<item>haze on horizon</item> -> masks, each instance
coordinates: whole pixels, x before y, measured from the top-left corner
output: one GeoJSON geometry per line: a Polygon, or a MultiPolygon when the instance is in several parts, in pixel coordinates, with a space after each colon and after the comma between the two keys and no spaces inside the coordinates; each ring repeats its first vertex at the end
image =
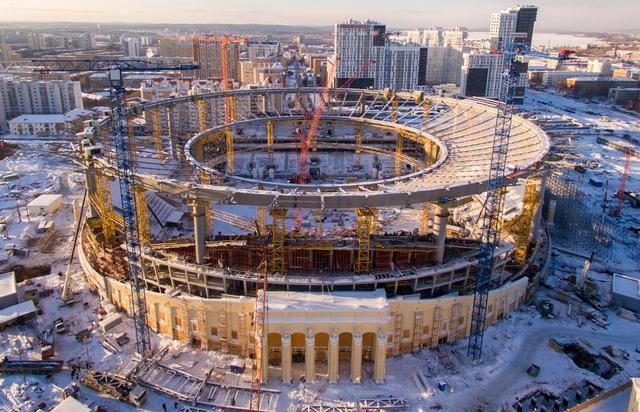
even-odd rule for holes
{"type": "MultiPolygon", "coordinates": [[[[405,0],[398,2],[379,0],[326,0],[306,4],[291,0],[273,0],[266,2],[251,1],[193,0],[170,1],[164,0],[90,0],[80,3],[76,0],[0,0],[0,21],[19,22],[149,23],[205,23],[302,25],[315,26],[332,25],[350,18],[371,19],[382,21],[389,26],[406,28],[438,25],[446,27],[460,25],[475,28],[488,27],[491,13],[510,6],[514,1],[485,0],[405,0]]],[[[540,8],[536,26],[537,30],[554,30],[591,32],[639,30],[640,0],[618,0],[614,2],[604,2],[600,0],[538,0],[529,2],[540,8]]]]}

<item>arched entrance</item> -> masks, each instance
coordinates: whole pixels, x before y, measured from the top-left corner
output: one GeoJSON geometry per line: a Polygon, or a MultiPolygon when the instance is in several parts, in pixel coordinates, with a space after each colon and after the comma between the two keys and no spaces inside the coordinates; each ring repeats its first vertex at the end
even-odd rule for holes
{"type": "Polygon", "coordinates": [[[344,332],[339,334],[338,341],[338,357],[339,361],[338,374],[338,380],[341,377],[345,378],[350,379],[351,367],[351,357],[352,351],[353,337],[352,333],[348,332],[344,332]]]}
{"type": "Polygon", "coordinates": [[[277,333],[269,333],[267,337],[268,362],[269,368],[269,379],[276,380],[281,379],[282,375],[282,341],[281,334],[277,333]]]}
{"type": "Polygon", "coordinates": [[[329,338],[329,333],[317,333],[315,336],[315,341],[314,345],[316,353],[315,361],[316,374],[326,378],[328,377],[328,360],[329,338]]]}
{"type": "Polygon", "coordinates": [[[376,334],[372,332],[367,332],[362,335],[362,380],[369,379],[373,379],[373,371],[375,355],[376,334]]]}
{"type": "Polygon", "coordinates": [[[291,336],[291,349],[292,363],[291,367],[292,373],[292,377],[294,380],[299,379],[304,376],[305,370],[305,335],[302,333],[293,333],[291,336]]]}

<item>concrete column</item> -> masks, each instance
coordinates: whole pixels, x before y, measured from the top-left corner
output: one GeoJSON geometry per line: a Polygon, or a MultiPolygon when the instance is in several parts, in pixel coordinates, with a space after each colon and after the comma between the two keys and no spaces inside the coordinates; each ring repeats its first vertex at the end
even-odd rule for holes
{"type": "Polygon", "coordinates": [[[445,249],[446,232],[446,228],[449,214],[448,208],[441,206],[435,204],[434,217],[434,232],[436,240],[436,264],[440,266],[443,262],[445,249]]]}
{"type": "Polygon", "coordinates": [[[312,329],[308,328],[305,340],[305,378],[307,382],[313,382],[315,379],[315,336],[312,329]]]}
{"type": "Polygon", "coordinates": [[[328,367],[329,383],[336,384],[338,379],[339,355],[339,339],[338,332],[334,329],[330,335],[329,344],[329,352],[328,367]]]}
{"type": "Polygon", "coordinates": [[[353,383],[358,384],[361,382],[362,351],[362,333],[358,332],[353,335],[351,353],[351,377],[353,383]]]}
{"type": "Polygon", "coordinates": [[[194,201],[192,205],[192,213],[194,229],[195,250],[196,260],[196,264],[204,264],[206,253],[206,215],[201,203],[194,201]]]}
{"type": "Polygon", "coordinates": [[[288,384],[292,383],[291,382],[292,356],[291,349],[291,338],[288,331],[286,330],[282,333],[281,344],[281,361],[282,379],[283,383],[288,384]]]}
{"type": "Polygon", "coordinates": [[[378,333],[377,336],[375,348],[374,363],[374,379],[377,384],[381,384],[384,383],[384,379],[386,372],[386,345],[387,339],[386,332],[381,328],[378,333]]]}

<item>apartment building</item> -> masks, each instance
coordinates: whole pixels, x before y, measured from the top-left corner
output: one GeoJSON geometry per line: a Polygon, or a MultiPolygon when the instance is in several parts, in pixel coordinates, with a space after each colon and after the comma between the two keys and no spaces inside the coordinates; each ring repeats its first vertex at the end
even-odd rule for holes
{"type": "Polygon", "coordinates": [[[80,86],[80,82],[59,80],[34,80],[10,76],[0,77],[0,129],[5,132],[9,129],[8,120],[24,114],[62,114],[77,108],[83,108],[80,86]]]}

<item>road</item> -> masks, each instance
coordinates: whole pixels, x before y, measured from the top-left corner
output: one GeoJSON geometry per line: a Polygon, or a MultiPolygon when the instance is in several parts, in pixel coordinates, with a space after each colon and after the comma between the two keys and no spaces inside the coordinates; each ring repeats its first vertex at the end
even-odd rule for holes
{"type": "Polygon", "coordinates": [[[627,335],[614,335],[610,332],[597,332],[586,329],[556,326],[546,326],[533,329],[524,337],[523,342],[519,348],[512,356],[510,361],[499,367],[501,371],[470,391],[463,394],[464,398],[452,400],[451,410],[472,411],[482,410],[487,411],[497,411],[502,403],[511,399],[519,380],[523,377],[527,367],[533,362],[536,352],[547,345],[550,338],[559,337],[585,337],[597,341],[604,341],[608,344],[614,343],[625,344],[633,344],[638,342],[638,333],[627,335]],[[478,409],[481,404],[483,409],[478,409]]]}

